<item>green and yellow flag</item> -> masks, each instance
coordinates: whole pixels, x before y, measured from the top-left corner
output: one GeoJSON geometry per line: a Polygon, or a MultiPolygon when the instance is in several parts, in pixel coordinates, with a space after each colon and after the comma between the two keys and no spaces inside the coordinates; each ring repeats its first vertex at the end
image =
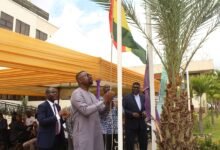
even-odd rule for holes
{"type": "MultiPolygon", "coordinates": [[[[124,8],[122,7],[121,13],[122,15],[121,19],[122,18],[121,22],[122,26],[122,52],[129,52],[129,51],[133,53],[138,57],[139,57],[141,61],[145,64],[146,64],[146,52],[133,38],[127,22],[125,14],[124,8]]],[[[117,0],[111,0],[111,2],[109,14],[110,30],[113,43],[116,48],[117,48],[117,0]]]]}

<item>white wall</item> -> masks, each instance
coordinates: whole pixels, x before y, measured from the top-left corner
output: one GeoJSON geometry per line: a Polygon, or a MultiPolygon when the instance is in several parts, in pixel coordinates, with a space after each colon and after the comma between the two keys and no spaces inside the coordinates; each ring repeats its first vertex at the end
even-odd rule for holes
{"type": "MultiPolygon", "coordinates": [[[[199,108],[200,103],[199,102],[199,96],[196,96],[194,93],[193,97],[192,102],[194,106],[194,108],[199,108]]],[[[202,104],[201,102],[201,106],[207,108],[207,105],[206,94],[203,94],[201,98],[202,104]]]]}

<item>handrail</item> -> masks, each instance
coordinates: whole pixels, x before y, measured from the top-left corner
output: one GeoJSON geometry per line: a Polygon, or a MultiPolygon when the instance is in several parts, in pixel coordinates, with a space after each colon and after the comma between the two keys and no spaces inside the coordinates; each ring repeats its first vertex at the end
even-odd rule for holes
{"type": "Polygon", "coordinates": [[[14,112],[21,113],[25,113],[27,111],[36,112],[36,109],[38,108],[31,106],[24,106],[20,104],[10,102],[0,101],[0,112],[4,114],[12,114],[14,112]]]}

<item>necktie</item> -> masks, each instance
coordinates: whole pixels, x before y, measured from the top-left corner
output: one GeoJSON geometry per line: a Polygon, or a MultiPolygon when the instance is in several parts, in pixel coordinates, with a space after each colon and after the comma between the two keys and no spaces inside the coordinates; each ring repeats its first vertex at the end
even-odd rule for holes
{"type": "MultiPolygon", "coordinates": [[[[59,120],[57,120],[56,125],[56,132],[55,132],[57,136],[60,132],[60,124],[59,120]]],[[[57,113],[56,109],[57,111],[55,104],[53,104],[54,111],[55,117],[57,113]]]]}

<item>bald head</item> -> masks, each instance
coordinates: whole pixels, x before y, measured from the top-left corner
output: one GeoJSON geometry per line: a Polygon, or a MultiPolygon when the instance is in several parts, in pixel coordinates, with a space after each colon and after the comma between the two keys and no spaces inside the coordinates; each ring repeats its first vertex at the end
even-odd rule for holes
{"type": "Polygon", "coordinates": [[[57,88],[52,87],[48,87],[45,92],[46,97],[49,101],[53,102],[58,99],[58,92],[57,88]]]}

